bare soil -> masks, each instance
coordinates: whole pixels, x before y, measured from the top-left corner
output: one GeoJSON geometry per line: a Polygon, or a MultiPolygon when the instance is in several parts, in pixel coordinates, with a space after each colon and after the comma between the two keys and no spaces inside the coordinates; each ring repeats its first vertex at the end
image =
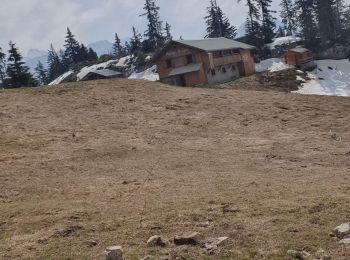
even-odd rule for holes
{"type": "Polygon", "coordinates": [[[0,92],[0,259],[101,259],[105,247],[113,245],[123,245],[126,259],[139,259],[147,254],[156,258],[168,254],[176,259],[287,259],[287,249],[305,249],[315,260],[318,249],[324,249],[333,259],[350,260],[350,249],[340,245],[328,234],[338,225],[350,220],[350,98],[310,96],[269,91],[253,91],[226,89],[177,88],[151,82],[123,80],[111,80],[68,84],[56,87],[10,90],[0,92]],[[171,242],[164,248],[148,248],[145,243],[151,235],[161,235],[171,241],[175,235],[197,231],[207,238],[229,236],[229,242],[210,254],[199,246],[176,246],[171,242]]]}

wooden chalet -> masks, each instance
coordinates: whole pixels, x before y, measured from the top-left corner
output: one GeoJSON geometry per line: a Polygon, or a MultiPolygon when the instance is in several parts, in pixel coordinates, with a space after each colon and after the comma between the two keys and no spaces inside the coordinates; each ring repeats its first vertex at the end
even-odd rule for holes
{"type": "Polygon", "coordinates": [[[308,49],[301,47],[295,47],[297,48],[289,49],[283,56],[284,59],[287,64],[292,65],[302,70],[311,70],[315,68],[316,66],[314,61],[312,52],[308,49]]]}
{"type": "Polygon", "coordinates": [[[220,83],[230,81],[238,78],[242,76],[247,76],[255,73],[255,63],[251,51],[256,48],[247,44],[225,38],[211,38],[202,40],[174,40],[168,43],[153,59],[157,66],[158,72],[160,77],[160,81],[167,84],[181,86],[191,86],[220,83]]]}

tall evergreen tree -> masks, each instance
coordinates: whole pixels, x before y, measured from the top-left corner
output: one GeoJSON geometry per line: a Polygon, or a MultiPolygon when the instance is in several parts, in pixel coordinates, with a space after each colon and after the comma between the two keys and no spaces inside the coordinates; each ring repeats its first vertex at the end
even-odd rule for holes
{"type": "MultiPolygon", "coordinates": [[[[261,48],[263,44],[263,42],[261,38],[261,31],[259,22],[260,18],[260,13],[258,9],[256,0],[246,0],[246,5],[248,8],[248,16],[246,20],[246,28],[245,26],[247,42],[259,48],[261,48]]],[[[238,0],[239,3],[242,0],[238,0]]]]}
{"type": "Polygon", "coordinates": [[[121,43],[121,41],[117,33],[115,35],[115,40],[113,46],[113,54],[118,58],[122,57],[124,53],[123,54],[124,50],[123,47],[121,43]]]}
{"type": "Polygon", "coordinates": [[[258,5],[260,6],[261,10],[261,17],[262,21],[261,28],[261,33],[263,38],[264,44],[266,44],[271,43],[275,35],[274,31],[276,28],[275,18],[271,14],[276,12],[270,10],[272,0],[258,0],[258,5]]]}
{"type": "Polygon", "coordinates": [[[159,14],[159,10],[160,8],[156,5],[155,0],[146,0],[144,7],[145,13],[144,13],[139,16],[144,16],[147,18],[148,22],[147,29],[144,34],[148,43],[147,45],[149,49],[150,47],[149,51],[154,51],[160,48],[164,45],[165,40],[163,35],[162,33],[163,29],[162,26],[162,22],[160,19],[159,14]]]}
{"type": "Polygon", "coordinates": [[[80,47],[78,59],[77,61],[80,62],[87,61],[89,58],[89,51],[87,47],[83,44],[81,44],[80,47]]]}
{"type": "Polygon", "coordinates": [[[232,39],[236,36],[237,32],[236,33],[236,28],[230,24],[228,19],[225,15],[222,10],[218,5],[216,1],[217,0],[211,0],[210,5],[207,9],[207,16],[203,19],[205,19],[207,26],[207,30],[206,28],[207,33],[206,38],[209,38],[224,37],[232,39]]]}
{"type": "Polygon", "coordinates": [[[141,34],[138,33],[135,27],[132,27],[133,35],[131,39],[130,40],[130,50],[131,54],[135,54],[141,50],[142,48],[142,38],[141,34]]]}
{"type": "Polygon", "coordinates": [[[68,27],[67,29],[67,33],[65,42],[64,47],[65,47],[64,56],[64,60],[67,65],[75,64],[76,63],[80,61],[81,51],[81,47],[79,43],[75,38],[75,37],[72,33],[68,27]]]}
{"type": "Polygon", "coordinates": [[[6,56],[4,52],[3,54],[1,47],[0,48],[0,79],[1,83],[0,85],[4,84],[4,80],[6,75],[6,56]]]}
{"type": "Polygon", "coordinates": [[[48,77],[49,81],[52,81],[65,72],[66,68],[63,63],[59,56],[55,50],[52,44],[51,43],[48,53],[48,62],[47,60],[48,66],[48,77]]]}
{"type": "Polygon", "coordinates": [[[165,31],[165,38],[166,42],[168,42],[172,40],[173,38],[171,34],[171,27],[168,22],[166,22],[165,31]]]}
{"type": "Polygon", "coordinates": [[[301,35],[303,39],[306,46],[310,48],[314,48],[318,43],[317,28],[315,16],[314,1],[315,0],[296,0],[296,6],[299,12],[298,18],[299,24],[300,29],[301,27],[301,35]]]}
{"type": "Polygon", "coordinates": [[[48,77],[47,75],[47,71],[44,67],[42,63],[39,61],[35,69],[35,72],[37,80],[40,84],[41,85],[45,85],[49,83],[48,77]]]}
{"type": "Polygon", "coordinates": [[[21,87],[33,86],[37,85],[31,74],[29,71],[29,69],[25,64],[22,57],[14,43],[10,42],[9,45],[10,46],[9,53],[7,61],[8,61],[7,66],[6,73],[8,78],[5,81],[5,86],[14,88],[21,87]]]}
{"type": "Polygon", "coordinates": [[[282,19],[283,25],[284,23],[284,28],[288,36],[294,35],[297,29],[297,19],[296,21],[297,15],[297,11],[293,2],[293,0],[282,0],[280,5],[281,7],[280,15],[282,19]]]}
{"type": "Polygon", "coordinates": [[[336,18],[335,11],[334,7],[335,3],[333,0],[316,0],[315,2],[316,8],[316,12],[318,24],[318,29],[320,37],[322,43],[333,43],[336,41],[337,37],[336,18]]]}

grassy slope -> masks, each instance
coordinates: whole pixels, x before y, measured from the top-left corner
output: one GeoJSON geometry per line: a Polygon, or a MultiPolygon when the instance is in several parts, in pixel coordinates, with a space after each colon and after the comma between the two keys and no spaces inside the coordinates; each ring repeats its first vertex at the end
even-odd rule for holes
{"type": "Polygon", "coordinates": [[[348,98],[305,96],[273,92],[179,88],[143,81],[117,80],[70,84],[44,89],[29,89],[0,92],[0,259],[98,259],[106,246],[117,244],[124,245],[126,259],[135,259],[148,254],[163,255],[167,252],[182,259],[285,259],[287,249],[301,246],[313,254],[321,247],[336,259],[350,259],[350,250],[339,247],[329,236],[329,232],[336,226],[350,219],[350,131],[350,103],[348,98]],[[169,239],[186,231],[198,231],[207,236],[230,236],[230,243],[211,256],[198,247],[176,247],[172,245],[162,249],[149,249],[144,244],[151,235],[160,234],[169,239]],[[222,212],[225,205],[239,209],[239,212],[222,212]],[[98,241],[98,246],[90,247],[85,242],[90,239],[98,241]],[[202,225],[209,220],[210,226],[202,225]]]}

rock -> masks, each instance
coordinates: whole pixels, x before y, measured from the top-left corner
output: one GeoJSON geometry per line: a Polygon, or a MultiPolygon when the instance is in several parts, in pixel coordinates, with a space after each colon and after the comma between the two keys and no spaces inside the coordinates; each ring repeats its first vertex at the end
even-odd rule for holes
{"type": "Polygon", "coordinates": [[[106,256],[105,260],[123,260],[123,251],[121,246],[110,246],[112,247],[108,247],[105,251],[105,256],[106,256]]]}
{"type": "Polygon", "coordinates": [[[98,243],[94,240],[87,240],[86,243],[89,247],[93,247],[97,245],[98,243]]]}
{"type": "Polygon", "coordinates": [[[158,259],[161,260],[170,260],[172,259],[168,256],[162,256],[158,259]]]}
{"type": "Polygon", "coordinates": [[[207,250],[211,250],[216,248],[220,246],[222,246],[227,242],[229,238],[227,237],[220,237],[218,238],[210,239],[206,242],[204,246],[207,250]]]}
{"type": "Polygon", "coordinates": [[[344,223],[335,228],[335,230],[333,231],[336,236],[341,239],[345,238],[348,235],[350,235],[350,223],[344,223]]]}
{"type": "Polygon", "coordinates": [[[339,244],[348,245],[350,245],[350,236],[349,238],[345,238],[339,241],[339,244]]]}
{"type": "Polygon", "coordinates": [[[192,232],[194,233],[190,233],[180,236],[175,236],[174,241],[175,245],[196,245],[200,244],[201,240],[202,237],[201,237],[200,233],[196,232],[192,232]]]}
{"type": "Polygon", "coordinates": [[[310,257],[310,254],[307,252],[300,250],[288,250],[287,252],[287,256],[288,255],[295,258],[296,259],[302,260],[307,258],[310,257]]]}
{"type": "Polygon", "coordinates": [[[153,236],[149,238],[147,242],[147,246],[152,247],[160,246],[162,247],[166,245],[166,244],[162,238],[163,237],[157,236],[153,236]]]}
{"type": "Polygon", "coordinates": [[[141,260],[150,260],[151,258],[151,256],[149,255],[146,256],[140,259],[141,260]]]}
{"type": "Polygon", "coordinates": [[[319,249],[315,254],[316,259],[321,260],[330,260],[331,258],[323,249],[319,249]]]}

